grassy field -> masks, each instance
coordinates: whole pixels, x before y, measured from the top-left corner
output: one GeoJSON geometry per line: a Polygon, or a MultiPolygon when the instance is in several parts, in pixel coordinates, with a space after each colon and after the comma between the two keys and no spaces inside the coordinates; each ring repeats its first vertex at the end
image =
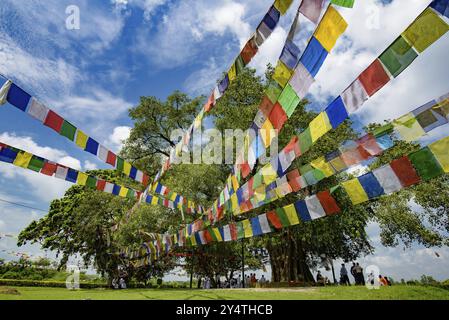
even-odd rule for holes
{"type": "Polygon", "coordinates": [[[202,300],[206,299],[229,300],[316,300],[379,300],[449,300],[449,291],[440,288],[419,286],[394,286],[377,290],[369,290],[364,287],[336,287],[293,289],[252,289],[212,290],[141,289],[119,290],[110,290],[98,289],[71,291],[61,288],[14,287],[0,287],[0,300],[81,300],[85,299],[98,300],[202,300]]]}

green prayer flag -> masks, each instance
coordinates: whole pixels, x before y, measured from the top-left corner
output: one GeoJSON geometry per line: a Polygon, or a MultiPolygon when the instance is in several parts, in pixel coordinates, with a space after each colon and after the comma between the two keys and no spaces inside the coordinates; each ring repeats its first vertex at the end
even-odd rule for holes
{"type": "Polygon", "coordinates": [[[290,84],[287,84],[283,91],[279,97],[279,102],[289,119],[291,117],[299,103],[301,99],[298,96],[295,91],[290,84]]]}
{"type": "Polygon", "coordinates": [[[302,154],[309,150],[312,145],[312,138],[310,128],[309,126],[307,129],[302,132],[299,136],[300,149],[302,154]]]}
{"type": "Polygon", "coordinates": [[[280,220],[283,227],[287,227],[290,226],[290,222],[287,215],[286,214],[283,208],[277,208],[276,211],[276,213],[280,220]]]}
{"type": "Polygon", "coordinates": [[[236,74],[238,75],[242,73],[244,71],[245,65],[243,58],[242,58],[240,54],[239,57],[235,60],[235,64],[236,74]]]}
{"type": "Polygon", "coordinates": [[[122,158],[118,157],[117,156],[116,165],[116,169],[119,171],[123,172],[124,168],[124,160],[122,158]]]}
{"type": "Polygon", "coordinates": [[[326,177],[324,173],[320,170],[318,169],[314,169],[313,171],[313,175],[317,181],[320,181],[325,179],[326,177]]]}
{"type": "Polygon", "coordinates": [[[129,189],[127,194],[126,197],[130,199],[134,199],[135,198],[135,194],[134,190],[129,189]]]}
{"type": "Polygon", "coordinates": [[[331,3],[336,5],[349,8],[353,8],[355,0],[331,0],[331,3]]]}
{"type": "Polygon", "coordinates": [[[280,85],[275,81],[271,81],[267,89],[266,90],[266,94],[267,96],[273,104],[277,102],[278,98],[280,95],[282,91],[282,89],[280,85]]]}
{"type": "Polygon", "coordinates": [[[391,123],[389,123],[387,124],[375,129],[372,133],[376,138],[384,135],[388,133],[389,133],[393,132],[394,128],[393,124],[391,123]]]}
{"type": "Polygon", "coordinates": [[[239,239],[239,240],[244,238],[245,236],[244,231],[244,227],[242,222],[241,221],[236,223],[237,233],[237,239],[239,239]]]}
{"type": "Polygon", "coordinates": [[[381,54],[379,58],[383,64],[387,69],[393,77],[397,77],[401,73],[419,56],[414,49],[407,42],[401,35],[386,51],[381,54]]]}
{"type": "Polygon", "coordinates": [[[61,128],[60,135],[64,136],[70,140],[74,142],[76,130],[76,127],[66,120],[65,119],[61,128]]]}
{"type": "Polygon", "coordinates": [[[426,147],[408,156],[410,159],[418,174],[422,180],[427,181],[434,178],[444,174],[444,171],[439,163],[436,159],[433,154],[428,147],[426,147]]]}
{"type": "Polygon", "coordinates": [[[28,169],[32,170],[36,172],[40,172],[44,165],[44,160],[38,157],[33,155],[29,164],[28,165],[28,169]]]}
{"type": "Polygon", "coordinates": [[[86,186],[92,188],[96,188],[97,183],[97,179],[91,176],[88,176],[86,183],[86,186]]]}

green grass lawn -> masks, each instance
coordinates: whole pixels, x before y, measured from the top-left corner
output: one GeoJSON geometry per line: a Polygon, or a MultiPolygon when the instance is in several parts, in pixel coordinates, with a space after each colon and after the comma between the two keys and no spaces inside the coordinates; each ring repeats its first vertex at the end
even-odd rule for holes
{"type": "Polygon", "coordinates": [[[361,300],[403,300],[407,299],[420,300],[449,300],[449,291],[440,288],[419,286],[395,286],[376,290],[369,290],[364,287],[336,287],[293,289],[252,289],[214,290],[140,289],[118,290],[110,290],[98,289],[71,291],[61,288],[15,287],[0,287],[0,300],[80,300],[84,299],[101,300],[198,300],[208,299],[229,300],[235,299],[262,300],[319,300],[338,299],[361,300]]]}

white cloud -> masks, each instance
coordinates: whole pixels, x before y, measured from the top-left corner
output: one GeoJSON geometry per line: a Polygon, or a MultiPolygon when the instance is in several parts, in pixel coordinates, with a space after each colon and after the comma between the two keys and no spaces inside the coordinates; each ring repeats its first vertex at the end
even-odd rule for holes
{"type": "Polygon", "coordinates": [[[91,162],[88,160],[87,159],[84,163],[84,168],[86,171],[93,170],[97,170],[98,168],[96,164],[91,162]]]}
{"type": "Polygon", "coordinates": [[[119,151],[123,146],[123,142],[127,140],[129,138],[131,130],[131,127],[125,126],[120,126],[115,128],[114,127],[113,133],[109,136],[108,141],[108,142],[114,150],[119,151]]]}

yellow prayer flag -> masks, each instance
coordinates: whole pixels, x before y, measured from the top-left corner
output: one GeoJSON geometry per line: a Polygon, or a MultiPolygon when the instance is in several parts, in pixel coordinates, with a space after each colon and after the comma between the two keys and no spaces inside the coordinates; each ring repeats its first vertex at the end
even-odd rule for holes
{"type": "Polygon", "coordinates": [[[429,145],[429,147],[431,151],[437,160],[439,162],[445,173],[449,173],[449,137],[445,138],[437,141],[429,145]]]}
{"type": "Polygon", "coordinates": [[[171,195],[169,200],[174,201],[176,200],[177,194],[178,193],[173,192],[171,195]]]}
{"type": "Polygon", "coordinates": [[[358,179],[353,179],[342,183],[342,185],[345,190],[349,196],[353,204],[356,205],[365,202],[369,200],[368,196],[360,183],[358,179]]]}
{"type": "Polygon", "coordinates": [[[394,127],[400,135],[402,139],[409,142],[417,140],[421,137],[426,134],[426,133],[421,126],[415,117],[412,113],[408,113],[400,118],[393,122],[394,127]]]}
{"type": "Polygon", "coordinates": [[[347,22],[344,19],[334,7],[330,6],[329,7],[322,19],[315,32],[314,36],[329,53],[335,45],[338,39],[344,32],[348,26],[347,22]]]}
{"type": "Polygon", "coordinates": [[[293,75],[293,71],[288,68],[282,61],[279,61],[273,75],[273,79],[283,88],[284,88],[292,76],[293,75]]]}
{"type": "Polygon", "coordinates": [[[338,157],[333,159],[328,163],[330,163],[337,173],[338,172],[345,170],[347,167],[347,166],[341,158],[342,157],[338,157]]]}
{"type": "Polygon", "coordinates": [[[15,160],[14,160],[13,164],[19,167],[26,168],[28,168],[28,166],[31,160],[33,155],[24,151],[22,151],[18,153],[15,160]]]}
{"type": "Polygon", "coordinates": [[[193,246],[197,246],[196,238],[192,233],[192,237],[191,235],[190,237],[192,245],[193,246]]]}
{"type": "Polygon", "coordinates": [[[76,141],[75,141],[78,146],[83,149],[85,149],[87,144],[88,138],[88,137],[85,133],[78,129],[77,132],[76,141]]]}
{"type": "Polygon", "coordinates": [[[119,194],[120,197],[126,197],[128,193],[129,189],[125,187],[121,187],[119,194]]]}
{"type": "Polygon", "coordinates": [[[296,225],[300,223],[294,204],[292,204],[285,207],[283,207],[283,209],[290,223],[290,225],[296,225]]]}
{"type": "Polygon", "coordinates": [[[261,201],[265,200],[266,196],[266,186],[262,185],[260,186],[254,190],[254,196],[253,196],[257,202],[261,202],[261,201]]]}
{"type": "Polygon", "coordinates": [[[316,142],[319,138],[326,134],[328,131],[333,130],[326,112],[321,112],[316,118],[311,121],[309,126],[312,140],[312,143],[316,142]]]}
{"type": "Polygon", "coordinates": [[[263,181],[265,185],[268,185],[276,180],[277,176],[277,171],[272,167],[271,163],[267,163],[261,170],[261,174],[263,178],[263,181]]]}
{"type": "Polygon", "coordinates": [[[212,227],[212,230],[214,234],[217,239],[217,242],[222,242],[223,240],[220,232],[218,228],[214,227],[213,229],[212,227]]]}
{"type": "Polygon", "coordinates": [[[125,161],[124,164],[124,171],[123,171],[125,175],[129,176],[131,171],[132,165],[128,162],[125,161]]]}
{"type": "Polygon", "coordinates": [[[237,74],[236,69],[235,62],[230,69],[228,73],[229,81],[231,82],[235,80],[237,76],[237,74]]]}
{"type": "Polygon", "coordinates": [[[245,238],[249,238],[253,237],[253,233],[251,225],[250,220],[247,219],[242,221],[244,232],[244,234],[245,238]]]}
{"type": "Polygon", "coordinates": [[[449,29],[449,25],[434,12],[431,8],[427,8],[406,30],[402,35],[408,42],[411,45],[420,53],[421,53],[446,33],[449,29]]]}
{"type": "Polygon", "coordinates": [[[85,186],[87,182],[88,176],[88,175],[82,172],[79,172],[78,175],[77,180],[77,184],[83,186],[85,186]]]}
{"type": "Polygon", "coordinates": [[[287,12],[293,1],[294,0],[276,0],[274,4],[275,8],[283,15],[287,12]]]}
{"type": "Polygon", "coordinates": [[[335,172],[330,163],[326,162],[325,158],[324,156],[315,160],[310,163],[312,166],[313,167],[319,170],[327,177],[328,177],[332,176],[335,172]]]}
{"type": "Polygon", "coordinates": [[[237,190],[238,188],[239,190],[239,184],[236,176],[234,175],[232,175],[231,179],[233,188],[236,192],[237,190]]]}
{"type": "Polygon", "coordinates": [[[269,119],[266,119],[260,130],[260,134],[264,143],[265,148],[266,148],[270,147],[272,140],[275,137],[276,133],[272,124],[269,119]]]}
{"type": "Polygon", "coordinates": [[[154,196],[153,196],[151,201],[151,205],[157,205],[158,203],[158,197],[154,196]]]}
{"type": "Polygon", "coordinates": [[[233,213],[235,209],[239,207],[238,202],[238,198],[236,193],[234,193],[230,198],[231,202],[231,206],[233,213]]]}

